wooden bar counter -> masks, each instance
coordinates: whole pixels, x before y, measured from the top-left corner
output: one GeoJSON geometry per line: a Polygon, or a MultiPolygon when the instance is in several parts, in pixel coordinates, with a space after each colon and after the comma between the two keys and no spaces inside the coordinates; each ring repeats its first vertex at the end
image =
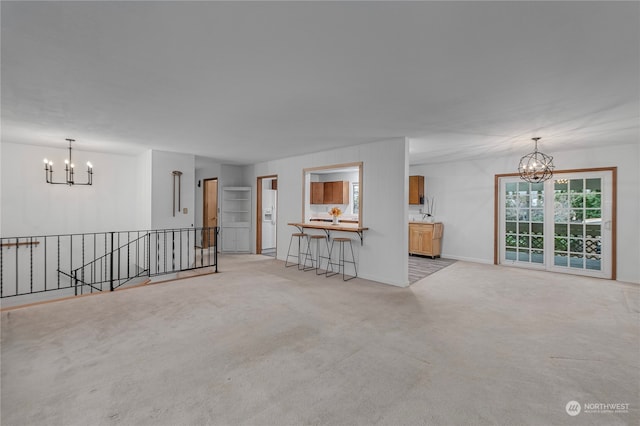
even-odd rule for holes
{"type": "Polygon", "coordinates": [[[351,223],[340,223],[336,225],[331,223],[315,222],[309,222],[303,223],[288,223],[288,225],[297,227],[302,233],[304,229],[317,229],[322,230],[326,232],[328,238],[330,238],[330,231],[349,232],[353,232],[357,233],[361,241],[361,245],[363,245],[363,231],[370,229],[367,227],[362,227],[357,224],[351,223]]]}

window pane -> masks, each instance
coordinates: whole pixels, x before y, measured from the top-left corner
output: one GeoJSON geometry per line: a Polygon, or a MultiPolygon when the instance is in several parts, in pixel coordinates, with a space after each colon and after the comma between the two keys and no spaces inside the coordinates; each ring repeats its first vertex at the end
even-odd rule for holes
{"type": "Polygon", "coordinates": [[[601,194],[597,193],[589,193],[585,195],[585,207],[588,208],[600,208],[601,206],[601,194]]]}
{"type": "Polygon", "coordinates": [[[518,260],[521,261],[528,262],[529,260],[529,250],[518,249],[518,260]]]}
{"type": "Polygon", "coordinates": [[[587,258],[585,262],[586,266],[586,269],[593,270],[601,270],[601,261],[600,257],[596,257],[594,258],[587,258]]]}
{"type": "Polygon", "coordinates": [[[515,222],[506,222],[506,229],[505,229],[507,234],[513,234],[517,233],[517,223],[515,222]]]}
{"type": "Polygon", "coordinates": [[[584,207],[584,197],[581,195],[572,195],[571,198],[571,207],[574,208],[580,208],[584,207]]]}
{"type": "Polygon", "coordinates": [[[533,248],[542,249],[545,247],[543,246],[544,238],[542,237],[532,237],[531,240],[531,247],[533,248]]]}
{"type": "Polygon", "coordinates": [[[568,258],[566,254],[567,253],[563,253],[555,252],[554,255],[554,265],[557,266],[561,266],[566,267],[568,258]]]}
{"type": "Polygon", "coordinates": [[[529,209],[518,209],[518,220],[521,221],[529,221],[529,209]]]}
{"type": "Polygon", "coordinates": [[[570,236],[575,237],[582,237],[583,235],[583,224],[571,224],[570,227],[570,236]]]}
{"type": "Polygon", "coordinates": [[[519,182],[518,185],[518,191],[521,193],[528,194],[529,192],[529,183],[525,182],[519,182]]]}
{"type": "Polygon", "coordinates": [[[505,216],[506,220],[510,220],[513,221],[517,220],[517,210],[515,209],[508,209],[510,208],[506,209],[505,216]]]}
{"type": "Polygon", "coordinates": [[[586,227],[586,236],[591,238],[598,237],[601,235],[601,226],[599,225],[587,224],[586,227]]]}
{"type": "Polygon", "coordinates": [[[519,223],[518,226],[518,230],[520,234],[529,234],[529,223],[519,223]]]}
{"type": "Polygon", "coordinates": [[[531,226],[531,234],[538,235],[543,235],[544,231],[543,233],[544,225],[541,223],[532,223],[531,226]]]}
{"type": "Polygon", "coordinates": [[[534,263],[543,264],[544,262],[544,258],[543,251],[537,250],[532,250],[531,253],[531,262],[534,263]]]}
{"type": "Polygon", "coordinates": [[[570,192],[573,193],[582,193],[583,191],[583,179],[572,179],[570,182],[570,192]]]}
{"type": "Polygon", "coordinates": [[[578,268],[583,269],[584,267],[584,260],[583,255],[579,254],[571,254],[569,260],[569,266],[573,268],[578,268]]]}
{"type": "Polygon", "coordinates": [[[518,246],[520,247],[529,248],[530,246],[530,238],[525,236],[520,236],[518,239],[518,246]]]}
{"type": "Polygon", "coordinates": [[[505,245],[508,247],[515,247],[517,244],[517,237],[514,235],[510,234],[505,236],[505,245]]]}
{"type": "Polygon", "coordinates": [[[601,219],[601,210],[599,209],[586,209],[585,212],[585,218],[586,220],[591,222],[591,223],[595,222],[599,222],[599,220],[593,220],[596,219],[601,219]]]}
{"type": "Polygon", "coordinates": [[[585,249],[585,253],[591,254],[593,255],[597,255],[601,254],[601,244],[600,240],[596,239],[585,239],[584,242],[585,249]]]}
{"type": "Polygon", "coordinates": [[[517,190],[517,184],[516,182],[512,182],[510,183],[506,183],[505,188],[505,192],[508,194],[512,194],[516,192],[517,190]]]}
{"type": "Polygon", "coordinates": [[[556,193],[554,198],[555,202],[555,208],[556,210],[560,208],[567,208],[569,207],[568,198],[567,194],[564,193],[560,194],[561,193],[556,193]]]}
{"type": "Polygon", "coordinates": [[[572,238],[571,240],[570,238],[570,250],[572,253],[582,253],[583,251],[583,240],[581,239],[576,239],[572,238]]]}
{"type": "Polygon", "coordinates": [[[531,220],[534,222],[543,222],[544,218],[543,210],[541,209],[531,209],[531,220]]]}
{"type": "Polygon", "coordinates": [[[593,179],[586,179],[585,184],[588,193],[589,192],[601,192],[601,178],[595,178],[593,179]]]}
{"type": "Polygon", "coordinates": [[[570,216],[570,220],[573,222],[582,222],[583,220],[583,210],[579,209],[581,210],[571,210],[570,216]]]}
{"type": "Polygon", "coordinates": [[[567,251],[568,247],[568,239],[566,238],[555,238],[555,250],[560,251],[567,251]]]}
{"type": "Polygon", "coordinates": [[[554,222],[559,223],[567,222],[569,219],[569,210],[563,209],[556,209],[554,213],[554,222]]]}
{"type": "Polygon", "coordinates": [[[518,206],[524,208],[529,207],[530,205],[530,199],[528,195],[520,195],[518,198],[518,206]]]}
{"type": "Polygon", "coordinates": [[[515,261],[517,257],[515,248],[507,248],[505,253],[505,257],[507,260],[511,260],[515,261]]]}
{"type": "Polygon", "coordinates": [[[555,235],[563,237],[568,235],[568,225],[564,224],[555,224],[555,235]]]}

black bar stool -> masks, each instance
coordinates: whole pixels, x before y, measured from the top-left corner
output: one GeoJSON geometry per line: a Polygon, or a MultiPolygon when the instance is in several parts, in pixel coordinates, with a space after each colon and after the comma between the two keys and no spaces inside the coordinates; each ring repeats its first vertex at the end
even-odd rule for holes
{"type": "Polygon", "coordinates": [[[285,263],[285,267],[290,267],[296,265],[298,266],[298,270],[303,270],[306,265],[307,259],[310,255],[310,250],[309,235],[305,233],[300,232],[298,233],[293,233],[291,237],[287,255],[285,263]],[[298,247],[297,254],[291,254],[291,246],[294,238],[298,238],[298,247]],[[306,238],[306,252],[302,252],[302,240],[306,238]],[[290,265],[288,261],[291,256],[297,259],[296,263],[291,262],[290,265]],[[304,254],[304,261],[301,263],[300,261],[303,254],[304,254]]]}
{"type": "Polygon", "coordinates": [[[331,245],[326,273],[327,278],[328,277],[339,274],[342,270],[343,281],[347,281],[357,277],[357,268],[353,251],[352,244],[352,239],[343,237],[333,238],[331,245]],[[353,264],[355,275],[351,276],[350,278],[346,278],[345,273],[345,263],[349,263],[353,264]],[[334,248],[334,244],[337,242],[339,244],[339,248],[338,263],[332,262],[332,256],[334,248]],[[352,259],[351,261],[345,259],[345,253],[346,251],[344,247],[347,242],[350,248],[352,259]],[[329,274],[329,267],[332,265],[337,265],[338,269],[337,272],[333,271],[333,267],[331,267],[331,274],[329,274]]]}
{"type": "Polygon", "coordinates": [[[312,252],[312,246],[310,243],[311,253],[311,257],[312,263],[311,267],[305,267],[305,271],[311,270],[315,269],[317,276],[323,274],[318,272],[320,268],[321,263],[321,259],[329,259],[329,256],[321,256],[321,247],[320,242],[322,239],[325,243],[327,254],[328,255],[330,251],[327,237],[324,235],[310,235],[308,239],[316,241],[316,247],[315,260],[312,252]],[[313,265],[315,261],[315,267],[314,269],[313,265]]]}

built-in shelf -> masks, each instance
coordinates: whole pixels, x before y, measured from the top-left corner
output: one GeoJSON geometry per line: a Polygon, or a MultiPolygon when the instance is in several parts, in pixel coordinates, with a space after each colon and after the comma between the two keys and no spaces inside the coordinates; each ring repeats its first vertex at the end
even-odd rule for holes
{"type": "Polygon", "coordinates": [[[221,223],[221,247],[223,252],[250,252],[251,200],[251,187],[223,187],[221,223]]]}

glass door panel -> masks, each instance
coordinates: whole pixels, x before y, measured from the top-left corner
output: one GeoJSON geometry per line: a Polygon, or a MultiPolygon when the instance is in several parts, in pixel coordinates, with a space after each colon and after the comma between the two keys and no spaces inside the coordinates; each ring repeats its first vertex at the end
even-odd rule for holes
{"type": "Polygon", "coordinates": [[[504,218],[502,230],[502,240],[504,244],[502,255],[503,261],[513,263],[538,264],[544,264],[544,204],[543,183],[532,184],[515,179],[504,183],[502,192],[504,203],[504,218]]]}
{"type": "Polygon", "coordinates": [[[553,271],[595,276],[607,278],[611,276],[611,254],[612,171],[566,174],[557,174],[555,178],[543,183],[527,183],[516,177],[505,177],[500,179],[499,240],[502,246],[498,248],[499,263],[549,269],[553,271]],[[545,203],[546,199],[554,202],[545,203]]]}
{"type": "MultiPolygon", "coordinates": [[[[602,249],[603,241],[603,228],[610,220],[610,202],[607,217],[603,219],[603,189],[605,185],[611,185],[606,176],[595,174],[575,174],[567,178],[553,179],[553,188],[555,204],[554,209],[554,243],[553,265],[559,268],[567,268],[573,273],[579,272],[590,275],[610,274],[610,264],[605,271],[602,249]]],[[[610,246],[607,252],[611,252],[610,246]]]]}

